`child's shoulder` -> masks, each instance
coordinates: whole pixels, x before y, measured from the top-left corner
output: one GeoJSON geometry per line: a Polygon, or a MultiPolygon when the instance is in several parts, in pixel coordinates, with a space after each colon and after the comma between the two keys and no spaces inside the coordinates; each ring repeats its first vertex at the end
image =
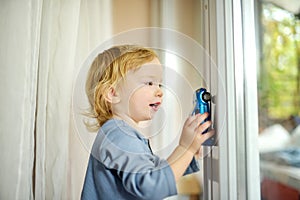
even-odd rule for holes
{"type": "Polygon", "coordinates": [[[101,130],[105,132],[117,132],[134,132],[135,130],[124,121],[119,119],[115,119],[114,118],[110,119],[104,123],[100,130],[101,130]]]}
{"type": "Polygon", "coordinates": [[[111,119],[104,123],[104,125],[100,128],[100,132],[103,134],[104,134],[109,137],[113,135],[116,135],[123,138],[126,137],[133,139],[134,138],[140,138],[141,136],[141,134],[135,129],[127,124],[125,121],[117,119],[111,119]]]}
{"type": "Polygon", "coordinates": [[[127,124],[125,121],[116,119],[110,119],[102,126],[98,134],[100,136],[99,139],[103,141],[101,142],[102,146],[103,147],[107,145],[115,145],[122,149],[125,149],[129,151],[137,151],[142,150],[145,145],[147,146],[147,140],[135,129],[127,124]]]}

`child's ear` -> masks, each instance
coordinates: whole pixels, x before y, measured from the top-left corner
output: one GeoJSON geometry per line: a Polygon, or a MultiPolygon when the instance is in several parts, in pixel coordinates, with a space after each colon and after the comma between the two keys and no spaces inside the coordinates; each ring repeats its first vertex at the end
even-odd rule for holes
{"type": "Polygon", "coordinates": [[[119,101],[120,103],[120,98],[119,94],[116,90],[115,88],[111,87],[110,87],[108,92],[106,96],[106,100],[111,103],[114,104],[118,103],[119,101]]]}

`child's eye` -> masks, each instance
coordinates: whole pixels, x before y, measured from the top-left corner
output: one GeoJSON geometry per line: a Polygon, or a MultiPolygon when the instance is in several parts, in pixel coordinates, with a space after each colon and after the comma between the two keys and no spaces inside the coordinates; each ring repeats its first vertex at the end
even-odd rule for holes
{"type": "Polygon", "coordinates": [[[157,86],[161,88],[164,86],[162,84],[157,82],[149,81],[150,82],[145,82],[145,85],[150,86],[156,85],[157,86]]]}
{"type": "Polygon", "coordinates": [[[146,85],[151,86],[155,84],[152,82],[146,82],[146,85]]]}

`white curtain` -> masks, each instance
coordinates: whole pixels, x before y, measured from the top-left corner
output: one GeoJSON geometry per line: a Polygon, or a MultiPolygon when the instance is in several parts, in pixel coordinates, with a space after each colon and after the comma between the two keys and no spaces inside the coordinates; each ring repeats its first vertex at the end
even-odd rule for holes
{"type": "Polygon", "coordinates": [[[0,33],[1,47],[0,61],[1,65],[0,89],[1,93],[0,103],[1,107],[0,117],[1,121],[0,147],[1,171],[1,182],[0,191],[1,199],[21,199],[25,193],[27,198],[32,198],[32,185],[31,185],[33,160],[34,126],[37,77],[38,66],[37,68],[38,54],[37,48],[39,35],[34,28],[29,28],[38,24],[39,20],[39,5],[34,6],[27,2],[5,1],[1,1],[0,23],[1,29],[0,33]]]}
{"type": "Polygon", "coordinates": [[[0,34],[1,48],[0,61],[1,65],[0,90],[2,95],[0,100],[1,138],[0,143],[1,175],[0,188],[0,199],[79,199],[86,163],[89,154],[83,147],[78,139],[71,116],[72,89],[78,70],[89,52],[108,37],[111,33],[110,1],[106,0],[97,1],[93,0],[30,0],[26,1],[8,0],[2,0],[0,8],[0,34]]]}

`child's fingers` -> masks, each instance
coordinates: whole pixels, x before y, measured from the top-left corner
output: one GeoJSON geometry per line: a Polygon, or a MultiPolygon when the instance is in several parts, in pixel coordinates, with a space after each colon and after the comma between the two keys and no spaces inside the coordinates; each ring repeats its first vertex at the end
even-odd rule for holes
{"type": "Polygon", "coordinates": [[[210,138],[215,134],[215,130],[211,129],[213,130],[208,131],[207,133],[203,134],[198,134],[198,137],[200,135],[201,139],[203,142],[202,143],[206,141],[206,140],[210,138]]]}
{"type": "Polygon", "coordinates": [[[189,116],[185,122],[185,125],[188,126],[196,119],[197,119],[198,115],[199,114],[195,115],[189,116]]]}
{"type": "Polygon", "coordinates": [[[197,127],[196,128],[197,133],[200,133],[201,134],[210,127],[212,123],[210,122],[212,121],[207,121],[205,122],[199,126],[197,127]]]}
{"type": "Polygon", "coordinates": [[[205,114],[198,114],[196,115],[192,118],[190,118],[188,123],[187,124],[188,126],[195,127],[199,126],[199,124],[205,120],[208,116],[208,113],[203,113],[205,114]]]}

